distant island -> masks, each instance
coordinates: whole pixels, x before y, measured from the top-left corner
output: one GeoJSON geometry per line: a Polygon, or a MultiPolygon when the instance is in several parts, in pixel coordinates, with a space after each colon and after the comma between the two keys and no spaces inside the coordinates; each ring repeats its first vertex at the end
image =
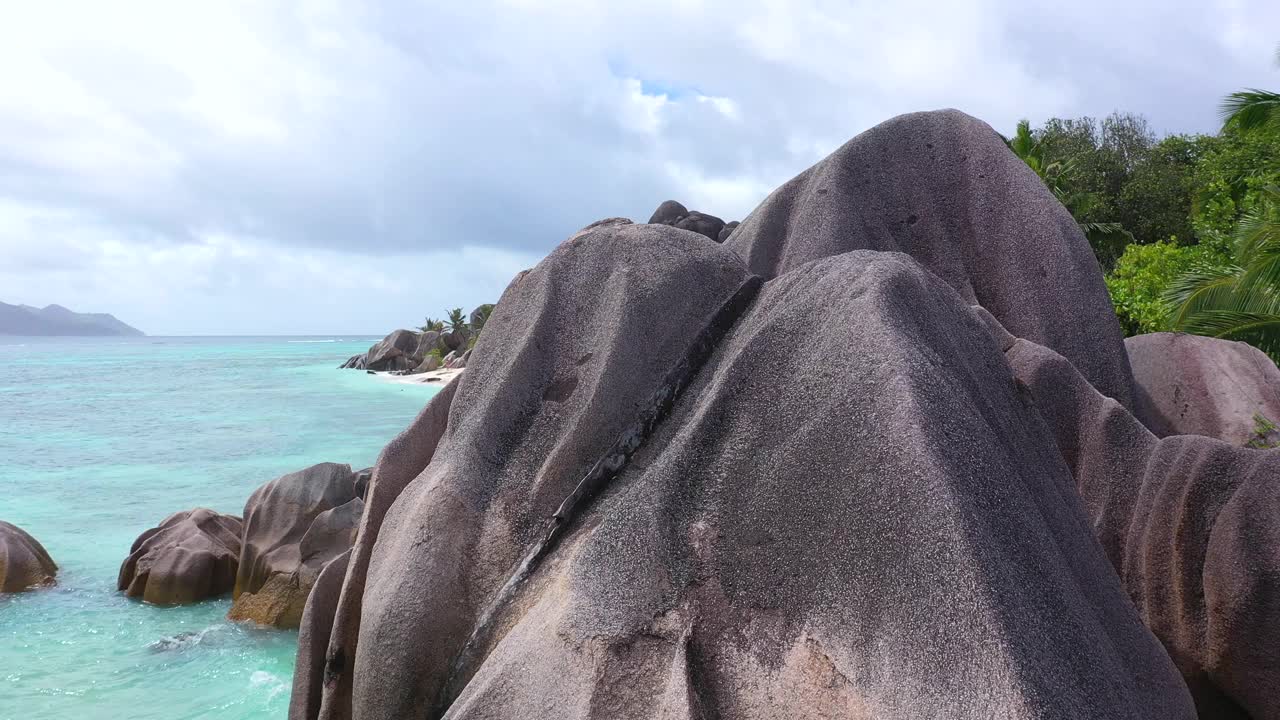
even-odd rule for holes
{"type": "Polygon", "coordinates": [[[110,314],[102,313],[78,313],[59,305],[53,304],[40,308],[24,305],[12,305],[0,302],[0,335],[41,336],[144,336],[143,332],[122,322],[110,314]]]}

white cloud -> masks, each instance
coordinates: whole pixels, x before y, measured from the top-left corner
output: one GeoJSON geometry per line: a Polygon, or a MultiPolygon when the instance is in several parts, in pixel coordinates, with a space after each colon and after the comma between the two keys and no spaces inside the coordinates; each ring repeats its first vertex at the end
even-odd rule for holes
{"type": "Polygon", "coordinates": [[[1019,117],[1143,111],[1160,130],[1212,130],[1218,97],[1239,87],[1280,85],[1272,64],[1280,7],[1264,0],[1122,4],[1093,0],[1035,7],[1003,0],[852,2],[833,0],[697,0],[432,3],[425,0],[176,3],[164,0],[1,2],[5,22],[0,25],[0,299],[110,311],[160,330],[345,329],[376,330],[449,303],[448,293],[497,296],[509,275],[591,220],[618,214],[642,219],[667,197],[732,220],[741,217],[772,188],[868,126],[903,111],[955,106],[1008,131],[1019,117]],[[440,263],[493,265],[462,285],[440,263]],[[411,271],[415,287],[405,291],[396,279],[411,271]]]}

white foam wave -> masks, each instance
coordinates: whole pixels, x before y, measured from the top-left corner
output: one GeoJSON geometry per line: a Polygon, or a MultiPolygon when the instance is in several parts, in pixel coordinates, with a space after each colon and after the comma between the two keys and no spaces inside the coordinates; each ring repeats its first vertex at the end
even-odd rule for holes
{"type": "Polygon", "coordinates": [[[250,677],[250,686],[256,688],[267,688],[268,700],[272,700],[281,693],[289,689],[288,684],[281,678],[273,673],[261,670],[257,670],[252,673],[250,677]]]}

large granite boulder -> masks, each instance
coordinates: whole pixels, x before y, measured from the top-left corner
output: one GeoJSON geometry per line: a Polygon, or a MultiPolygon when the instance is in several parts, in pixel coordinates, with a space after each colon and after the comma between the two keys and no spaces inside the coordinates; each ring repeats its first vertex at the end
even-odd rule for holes
{"type": "Polygon", "coordinates": [[[128,595],[158,605],[189,604],[230,592],[234,587],[241,547],[242,522],[239,517],[221,514],[203,507],[172,514],[157,526],[142,533],[133,544],[119,572],[117,587],[128,595]]]}
{"type": "Polygon", "coordinates": [[[441,341],[443,350],[446,354],[450,352],[464,352],[470,340],[471,335],[470,332],[463,329],[458,329],[445,332],[441,337],[441,341]]]}
{"type": "Polygon", "coordinates": [[[357,491],[358,475],[346,464],[322,463],[271,481],[256,489],[245,505],[242,545],[229,617],[234,620],[252,621],[262,625],[284,628],[298,628],[307,597],[320,572],[327,563],[351,548],[364,504],[357,491]]]}
{"type": "Polygon", "coordinates": [[[7,522],[0,521],[0,593],[11,593],[54,584],[57,570],[57,566],[42,545],[29,534],[20,528],[7,522]]]}
{"type": "Polygon", "coordinates": [[[1100,394],[1062,355],[1020,339],[1007,350],[1010,363],[1055,436],[1093,527],[1144,621],[1160,639],[1192,690],[1201,718],[1247,718],[1267,720],[1280,719],[1280,537],[1280,450],[1252,450],[1194,434],[1157,438],[1117,402],[1100,394]]]}
{"type": "Polygon", "coordinates": [[[691,211],[681,204],[673,200],[667,200],[660,204],[648,221],[651,224],[663,224],[697,233],[715,241],[720,242],[721,233],[725,226],[724,221],[717,217],[697,211],[691,211]]]}
{"type": "Polygon", "coordinates": [[[421,333],[416,346],[411,355],[417,358],[425,358],[434,350],[441,346],[441,332],[433,330],[429,330],[421,333]]]}
{"type": "Polygon", "coordinates": [[[1263,352],[1245,343],[1179,333],[1154,333],[1126,338],[1125,344],[1135,380],[1137,399],[1136,414],[1156,436],[1163,437],[1174,435],[1200,435],[1215,438],[1236,446],[1280,443],[1275,431],[1268,431],[1266,425],[1280,423],[1280,368],[1263,352]]]}
{"type": "Polygon", "coordinates": [[[298,663],[312,669],[295,672],[294,691],[290,707],[290,719],[318,718],[322,699],[312,694],[322,687],[330,717],[350,717],[352,677],[350,669],[358,643],[361,612],[368,567],[385,514],[407,485],[419,475],[430,462],[447,425],[448,417],[459,381],[454,380],[436,393],[410,426],[384,448],[375,466],[366,497],[366,510],[361,520],[355,543],[345,567],[338,604],[332,611],[328,607],[327,594],[321,607],[313,609],[310,601],[300,629],[298,663]]]}
{"type": "Polygon", "coordinates": [[[732,221],[725,224],[718,235],[717,240],[722,243],[726,242],[736,228],[740,225],[740,221],[732,221]]]}
{"type": "Polygon", "coordinates": [[[1014,335],[1047,346],[1068,358],[1100,391],[1132,408],[1132,380],[1119,326],[1094,255],[1070,213],[1058,203],[1036,174],[1011,152],[991,126],[961,112],[950,110],[899,116],[856,136],[834,153],[774,191],[733,233],[726,246],[743,255],[751,271],[770,279],[818,259],[857,249],[904,251],[956,289],[966,301],[983,306],[1014,335]]]}
{"type": "Polygon", "coordinates": [[[420,338],[417,333],[410,330],[401,329],[393,332],[370,348],[366,356],[365,369],[377,371],[390,371],[411,369],[418,364],[418,360],[414,360],[414,354],[417,350],[420,338]]]}
{"type": "Polygon", "coordinates": [[[321,698],[294,696],[294,717],[607,718],[788,717],[1194,718],[1188,691],[1162,646],[1142,624],[1091,529],[1053,435],[1017,386],[996,338],[957,292],[904,254],[861,252],[820,259],[763,284],[725,247],[653,224],[604,226],[572,237],[505,292],[448,406],[432,403],[411,429],[419,439],[388,448],[375,468],[370,503],[390,503],[379,523],[366,522],[347,570],[324,664],[321,698]]]}

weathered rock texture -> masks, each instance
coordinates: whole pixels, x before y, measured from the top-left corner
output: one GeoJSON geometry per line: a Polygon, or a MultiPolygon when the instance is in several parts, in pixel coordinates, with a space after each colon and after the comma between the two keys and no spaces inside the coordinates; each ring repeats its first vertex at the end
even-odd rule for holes
{"type": "Polygon", "coordinates": [[[20,528],[4,521],[0,521],[0,592],[11,593],[54,584],[57,570],[57,566],[43,547],[37,540],[20,528]]]}
{"type": "Polygon", "coordinates": [[[320,572],[327,563],[351,548],[364,504],[357,492],[357,476],[347,464],[322,463],[266,483],[252,494],[245,506],[242,545],[229,618],[284,628],[298,628],[307,597],[320,572]]]}
{"type": "MultiPolygon", "coordinates": [[[[1026,373],[1017,353],[1029,336],[1079,360],[1090,396],[1132,402],[1132,376],[1096,263],[1070,217],[985,125],[957,112],[901,117],[859,138],[773,195],[720,245],[662,225],[603,221],[578,232],[507,289],[459,378],[436,398],[376,464],[366,513],[334,609],[327,588],[307,613],[292,718],[903,718],[1195,718],[1190,679],[1204,708],[1205,686],[1266,719],[1274,663],[1264,622],[1277,626],[1272,560],[1246,544],[1278,545],[1262,513],[1237,516],[1238,530],[1196,531],[1216,513],[1204,494],[1168,499],[1147,494],[1133,508],[1182,503],[1192,526],[1170,516],[1140,557],[1151,586],[1212,594],[1206,578],[1229,580],[1210,620],[1253,629],[1262,641],[1246,646],[1227,628],[1221,656],[1179,644],[1198,627],[1193,597],[1157,602],[1144,594],[1110,534],[1124,519],[1101,518],[1077,449],[1095,447],[1114,495],[1143,486],[1146,469],[1106,455],[1106,425],[1074,437],[1060,418],[1089,415],[1026,373]],[[1178,617],[1172,635],[1161,619],[1166,609],[1178,617]]],[[[1214,485],[1199,465],[1186,471],[1195,487],[1214,485]]],[[[1270,454],[1218,445],[1240,461],[1270,454]]]]}
{"type": "Polygon", "coordinates": [[[1263,451],[1234,447],[1214,439],[1189,435],[1158,439],[1121,406],[1097,392],[1066,359],[1044,348],[1020,339],[1007,353],[1018,378],[1025,382],[1071,468],[1093,527],[1145,622],[1161,640],[1191,687],[1202,718],[1280,719],[1280,487],[1280,450],[1263,451]]]}
{"type": "Polygon", "coordinates": [[[955,110],[899,116],[857,136],[825,159],[776,190],[742,222],[726,245],[746,258],[750,270],[769,279],[816,259],[858,249],[902,251],[950,284],[966,301],[983,306],[1013,334],[1063,353],[1102,392],[1132,408],[1131,376],[1120,329],[1096,261],[1070,213],[1053,199],[1036,174],[1006,148],[1000,136],[986,124],[955,110]]]}
{"type": "Polygon", "coordinates": [[[159,605],[188,604],[230,592],[234,587],[241,547],[242,522],[239,517],[221,514],[203,507],[172,514],[157,526],[146,531],[134,542],[119,572],[117,587],[128,595],[159,605]]]}
{"type": "Polygon", "coordinates": [[[1239,447],[1252,442],[1272,443],[1280,440],[1274,433],[1259,432],[1259,417],[1270,423],[1280,423],[1280,371],[1266,354],[1248,344],[1200,336],[1171,333],[1156,333],[1127,338],[1125,344],[1134,374],[1137,398],[1136,413],[1153,433],[1161,437],[1186,434],[1212,437],[1239,447]]]}

